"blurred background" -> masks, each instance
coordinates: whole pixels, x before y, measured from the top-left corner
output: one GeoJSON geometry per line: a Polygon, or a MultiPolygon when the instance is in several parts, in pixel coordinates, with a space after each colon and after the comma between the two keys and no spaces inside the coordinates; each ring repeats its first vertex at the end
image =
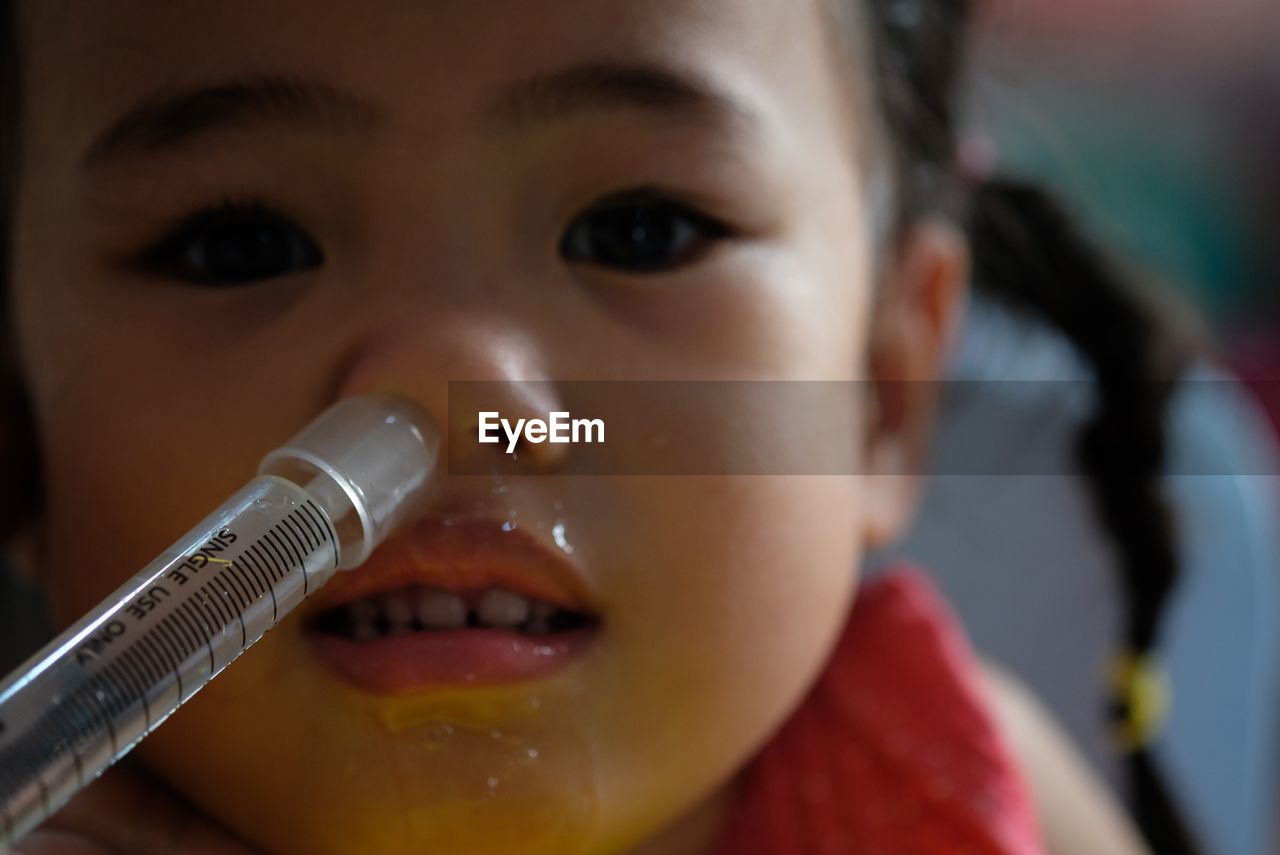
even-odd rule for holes
{"type": "MultiPolygon", "coordinates": [[[[1182,576],[1165,615],[1158,654],[1171,679],[1172,704],[1151,746],[1162,777],[1206,853],[1280,853],[1280,541],[1280,147],[1280,2],[1268,0],[986,0],[973,56],[969,103],[974,142],[968,159],[1049,184],[1093,233],[1190,307],[1204,334],[1204,358],[1171,409],[1166,485],[1176,520],[1182,576]]],[[[1132,772],[1106,729],[1105,677],[1121,642],[1128,603],[1117,581],[1115,550],[1096,520],[1078,477],[1028,477],[1011,473],[1068,471],[1074,434],[1090,409],[1076,382],[1044,382],[1088,376],[1078,356],[1060,337],[978,301],[973,307],[951,376],[964,381],[1024,381],[999,409],[960,400],[944,410],[935,473],[978,459],[989,476],[932,478],[916,528],[896,552],[932,568],[982,654],[1013,672],[1055,713],[1096,772],[1132,806],[1132,772]]]]}
{"type": "MultiPolygon", "coordinates": [[[[1270,0],[986,0],[981,34],[974,55],[973,110],[977,123],[994,140],[1000,165],[1042,177],[1059,188],[1099,234],[1168,281],[1202,311],[1221,356],[1251,380],[1280,379],[1280,100],[1280,4],[1270,0]]],[[[1258,390],[1275,417],[1279,402],[1263,387],[1258,390]]]]}

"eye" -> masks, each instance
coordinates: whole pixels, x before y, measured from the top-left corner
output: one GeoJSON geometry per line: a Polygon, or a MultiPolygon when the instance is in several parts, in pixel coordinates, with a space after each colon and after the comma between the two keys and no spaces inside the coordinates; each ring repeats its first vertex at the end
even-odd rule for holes
{"type": "Polygon", "coordinates": [[[323,262],[323,255],[312,239],[288,219],[257,203],[229,203],[218,208],[201,212],[189,217],[170,234],[142,254],[142,267],[149,272],[198,284],[213,286],[249,284],[319,267],[323,262]]]}
{"type": "Polygon", "coordinates": [[[593,207],[570,224],[561,242],[560,253],[567,261],[594,265],[630,273],[654,273],[672,270],[695,261],[716,242],[730,236],[728,227],[688,206],[653,191],[633,191],[610,198],[593,207]]]}

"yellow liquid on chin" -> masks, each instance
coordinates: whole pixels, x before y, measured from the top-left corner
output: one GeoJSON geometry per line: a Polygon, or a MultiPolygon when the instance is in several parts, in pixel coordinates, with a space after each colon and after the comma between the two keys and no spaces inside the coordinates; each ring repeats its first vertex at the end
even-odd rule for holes
{"type": "Polygon", "coordinates": [[[187,705],[144,746],[148,764],[179,787],[184,796],[265,851],[317,853],[405,853],[569,855],[593,851],[600,835],[601,804],[596,729],[578,681],[567,674],[529,684],[442,687],[396,696],[374,696],[347,685],[315,678],[306,668],[263,667],[274,664],[260,656],[187,705]],[[210,753],[192,749],[206,744],[212,733],[223,748],[210,753]],[[275,700],[245,704],[242,699],[266,696],[275,700]]]}
{"type": "Polygon", "coordinates": [[[388,734],[399,735],[412,730],[429,729],[442,724],[474,729],[493,728],[538,717],[543,705],[541,694],[527,690],[505,687],[475,687],[458,689],[440,689],[391,697],[359,696],[359,702],[375,722],[388,734]]]}
{"type": "Polygon", "coordinates": [[[350,697],[386,737],[387,752],[378,765],[397,782],[398,803],[370,806],[384,821],[361,823],[361,852],[439,851],[448,853],[558,855],[586,851],[596,832],[599,811],[593,729],[571,712],[581,707],[572,702],[572,682],[558,678],[537,685],[445,687],[397,696],[374,696],[353,692],[350,697]]]}

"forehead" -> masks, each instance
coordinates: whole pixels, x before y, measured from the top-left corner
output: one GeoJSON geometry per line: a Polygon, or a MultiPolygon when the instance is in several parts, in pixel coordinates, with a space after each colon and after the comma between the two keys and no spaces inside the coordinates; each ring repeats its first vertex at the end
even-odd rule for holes
{"type": "Polygon", "coordinates": [[[353,59],[367,65],[373,53],[388,59],[409,51],[421,62],[456,63],[501,57],[546,61],[587,48],[607,51],[660,46],[676,51],[699,44],[756,56],[792,41],[812,23],[816,12],[815,0],[650,0],[640,3],[623,0],[374,0],[150,0],[115,0],[110,5],[92,0],[43,0],[23,6],[29,46],[60,45],[72,51],[135,49],[156,59],[179,58],[186,64],[207,62],[206,49],[213,48],[229,60],[270,50],[287,62],[322,60],[327,67],[343,67],[353,59]]]}
{"type": "Polygon", "coordinates": [[[834,43],[818,0],[489,0],[366,0],[357,3],[334,0],[121,0],[44,0],[26,5],[23,35],[28,112],[59,138],[33,141],[34,145],[82,141],[137,100],[160,89],[202,85],[252,75],[285,75],[320,80],[372,97],[401,118],[441,130],[501,84],[581,62],[641,62],[693,73],[732,93],[762,116],[797,133],[818,132],[845,97],[829,47],[834,43]]]}

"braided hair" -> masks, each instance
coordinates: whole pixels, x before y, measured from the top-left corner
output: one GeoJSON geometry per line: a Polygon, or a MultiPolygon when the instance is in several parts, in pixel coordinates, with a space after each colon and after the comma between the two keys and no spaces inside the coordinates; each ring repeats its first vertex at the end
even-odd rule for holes
{"type": "MultiPolygon", "coordinates": [[[[897,221],[900,226],[961,196],[973,261],[974,286],[1012,308],[1050,324],[1064,335],[1085,359],[1097,387],[1096,407],[1078,433],[1077,457],[1095,512],[1113,546],[1127,614],[1122,662],[1144,662],[1158,642],[1161,616],[1179,574],[1171,512],[1160,487],[1166,445],[1165,418],[1171,394],[1192,353],[1185,339],[1119,269],[1085,239],[1068,214],[1044,191],[1022,180],[988,176],[964,192],[957,168],[956,97],[966,29],[972,10],[970,0],[862,0],[876,69],[878,102],[897,177],[897,221]]],[[[1198,850],[1158,772],[1145,739],[1133,739],[1125,746],[1132,812],[1149,845],[1157,852],[1175,855],[1198,850]]],[[[1145,714],[1134,697],[1131,678],[1113,689],[1108,712],[1119,729],[1131,732],[1137,718],[1145,714]]]]}

